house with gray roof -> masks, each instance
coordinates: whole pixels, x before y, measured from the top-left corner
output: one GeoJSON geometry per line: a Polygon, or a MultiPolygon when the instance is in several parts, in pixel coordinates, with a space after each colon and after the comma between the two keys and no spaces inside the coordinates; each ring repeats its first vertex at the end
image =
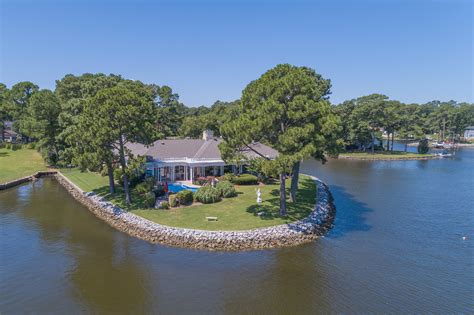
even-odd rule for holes
{"type": "Polygon", "coordinates": [[[473,140],[474,138],[474,126],[468,126],[470,127],[466,127],[464,133],[464,139],[467,140],[473,140]]]}
{"type": "MultiPolygon", "coordinates": [[[[242,171],[242,167],[236,169],[237,166],[225,163],[221,156],[218,146],[223,140],[212,136],[212,131],[204,131],[202,139],[167,139],[159,140],[148,146],[137,143],[130,143],[126,145],[134,156],[146,156],[147,160],[146,165],[146,172],[148,176],[153,176],[159,181],[192,181],[198,177],[213,176],[220,176],[228,172],[242,171]]],[[[251,149],[244,153],[250,158],[257,157],[261,154],[271,159],[277,158],[278,152],[270,147],[260,143],[256,142],[251,144],[251,149]]]]}

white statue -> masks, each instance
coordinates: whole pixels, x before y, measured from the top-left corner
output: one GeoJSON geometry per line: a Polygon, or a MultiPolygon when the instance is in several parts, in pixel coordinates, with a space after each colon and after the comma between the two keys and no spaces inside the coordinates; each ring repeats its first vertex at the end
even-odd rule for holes
{"type": "Polygon", "coordinates": [[[259,205],[262,201],[261,196],[261,192],[259,187],[256,192],[257,194],[257,199],[256,201],[259,205]]]}

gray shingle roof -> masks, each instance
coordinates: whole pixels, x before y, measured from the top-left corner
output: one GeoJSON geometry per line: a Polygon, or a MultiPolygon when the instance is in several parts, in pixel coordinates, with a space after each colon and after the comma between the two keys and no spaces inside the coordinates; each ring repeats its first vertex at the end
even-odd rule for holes
{"type": "MultiPolygon", "coordinates": [[[[221,154],[218,146],[222,139],[214,138],[209,140],[195,139],[167,139],[155,141],[152,145],[148,146],[138,143],[129,143],[125,146],[135,155],[146,156],[152,157],[154,159],[182,159],[186,158],[199,159],[221,159],[221,154]]],[[[275,158],[279,152],[267,146],[260,143],[255,143],[250,146],[260,153],[271,158],[275,158]]],[[[258,154],[247,149],[246,154],[250,157],[258,157],[258,154]]]]}

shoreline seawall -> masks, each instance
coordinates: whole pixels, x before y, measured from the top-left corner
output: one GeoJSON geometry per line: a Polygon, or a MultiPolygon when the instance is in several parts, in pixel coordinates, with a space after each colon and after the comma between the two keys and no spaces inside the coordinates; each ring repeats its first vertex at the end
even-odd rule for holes
{"type": "Polygon", "coordinates": [[[264,249],[298,245],[313,241],[326,233],[332,226],[336,210],[334,205],[332,196],[327,185],[319,179],[312,177],[317,186],[317,195],[315,207],[308,217],[292,223],[257,229],[238,231],[218,231],[198,230],[166,226],[151,221],[122,209],[94,194],[85,192],[58,171],[54,177],[77,200],[84,205],[96,216],[118,230],[151,243],[186,248],[197,249],[230,251],[264,249]]]}

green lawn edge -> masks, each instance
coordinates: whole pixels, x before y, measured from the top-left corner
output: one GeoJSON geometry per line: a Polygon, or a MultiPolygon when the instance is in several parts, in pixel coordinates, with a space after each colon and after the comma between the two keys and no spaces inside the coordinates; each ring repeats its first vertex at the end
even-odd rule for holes
{"type": "MultiPolygon", "coordinates": [[[[239,196],[231,198],[225,198],[221,201],[213,204],[199,204],[166,210],[147,208],[143,207],[143,200],[140,196],[132,194],[133,203],[131,207],[127,208],[124,203],[123,190],[117,186],[117,193],[112,195],[108,193],[108,178],[92,172],[81,172],[77,169],[60,169],[61,173],[84,191],[93,191],[118,206],[128,211],[151,221],[171,227],[217,231],[237,231],[268,227],[290,223],[306,218],[315,208],[317,187],[314,180],[309,176],[301,174],[299,184],[296,204],[288,201],[287,217],[279,217],[279,185],[275,184],[267,185],[235,186],[239,196]],[[261,188],[262,196],[262,205],[256,205],[256,188],[261,188]],[[208,216],[217,216],[219,221],[207,221],[208,216]],[[263,211],[267,214],[260,216],[256,214],[263,211]]],[[[288,188],[291,180],[287,180],[288,188]]]]}
{"type": "Polygon", "coordinates": [[[43,171],[47,170],[47,166],[40,153],[35,150],[23,148],[16,150],[1,148],[0,151],[0,183],[4,183],[18,179],[35,174],[39,171],[43,171]]]}

